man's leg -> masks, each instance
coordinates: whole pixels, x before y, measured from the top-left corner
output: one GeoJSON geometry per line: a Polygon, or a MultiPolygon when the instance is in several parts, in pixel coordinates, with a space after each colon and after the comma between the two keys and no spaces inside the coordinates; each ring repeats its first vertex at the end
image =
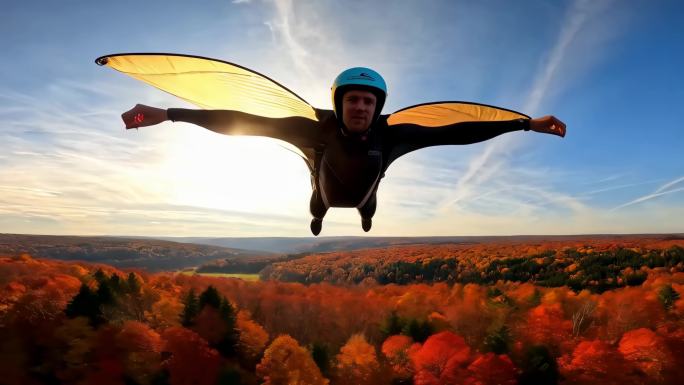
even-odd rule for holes
{"type": "Polygon", "coordinates": [[[377,204],[376,194],[377,192],[377,187],[375,192],[374,191],[365,204],[358,209],[362,219],[362,228],[366,233],[371,229],[372,225],[372,218],[376,212],[377,204]]]}
{"type": "Polygon", "coordinates": [[[328,208],[325,204],[319,191],[317,187],[318,186],[314,186],[310,202],[310,211],[313,217],[311,222],[310,227],[312,234],[316,236],[320,233],[322,226],[322,220],[326,213],[328,208]]]}

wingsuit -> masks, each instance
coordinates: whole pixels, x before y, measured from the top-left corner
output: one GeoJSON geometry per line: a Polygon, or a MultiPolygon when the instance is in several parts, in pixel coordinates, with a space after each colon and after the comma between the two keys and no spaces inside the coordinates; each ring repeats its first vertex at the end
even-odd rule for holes
{"type": "Polygon", "coordinates": [[[265,76],[236,65],[211,59],[179,55],[153,54],[125,54],[100,57],[95,61],[101,65],[107,65],[200,106],[202,110],[174,108],[163,110],[140,105],[122,115],[127,128],[157,124],[165,120],[188,122],[222,134],[264,136],[288,142],[299,149],[311,172],[312,193],[310,204],[312,234],[319,235],[323,218],[330,207],[357,208],[361,216],[363,231],[370,231],[377,204],[376,196],[379,184],[390,164],[403,155],[422,148],[439,145],[464,145],[485,141],[507,132],[531,129],[531,122],[535,124],[533,130],[565,136],[565,125],[553,116],[530,120],[529,116],[510,110],[469,102],[439,102],[416,105],[385,115],[380,115],[388,93],[385,81],[377,72],[365,67],[356,67],[343,71],[335,80],[331,89],[333,110],[314,108],[295,94],[265,76]],[[343,96],[351,91],[371,93],[376,102],[372,118],[361,130],[351,128],[343,115],[343,96]],[[146,113],[158,116],[147,122],[146,113]]]}
{"type": "Polygon", "coordinates": [[[375,213],[377,204],[376,195],[380,180],[391,163],[406,153],[429,146],[444,145],[464,145],[484,141],[508,132],[529,129],[529,120],[522,118],[506,121],[487,121],[465,122],[435,127],[428,127],[415,124],[399,124],[388,126],[387,121],[388,115],[381,115],[363,135],[347,133],[333,111],[316,109],[317,121],[301,117],[277,118],[267,118],[236,111],[216,110],[196,110],[171,108],[167,110],[169,119],[196,124],[216,132],[229,135],[239,130],[240,134],[270,137],[283,140],[303,149],[312,149],[314,153],[311,166],[313,190],[310,205],[311,214],[314,218],[323,219],[329,207],[356,207],[364,220],[370,220],[375,213]]]}

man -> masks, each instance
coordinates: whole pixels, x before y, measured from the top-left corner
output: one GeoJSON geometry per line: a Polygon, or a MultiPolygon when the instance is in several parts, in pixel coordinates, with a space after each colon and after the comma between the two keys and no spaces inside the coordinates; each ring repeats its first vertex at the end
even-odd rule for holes
{"type": "Polygon", "coordinates": [[[377,204],[376,195],[380,180],[391,163],[404,154],[427,146],[454,144],[469,144],[484,141],[504,133],[521,130],[552,134],[564,137],[566,130],[565,124],[552,116],[530,119],[463,122],[438,126],[428,126],[412,123],[387,123],[392,115],[380,115],[388,92],[385,81],[378,73],[368,68],[356,67],[342,72],[335,80],[332,87],[333,111],[315,109],[317,121],[298,116],[282,118],[269,118],[231,110],[214,110],[162,109],[139,105],[121,115],[127,129],[153,125],[169,120],[193,123],[222,134],[242,134],[271,137],[286,141],[302,149],[311,150],[307,157],[311,162],[313,192],[310,202],[310,210],[313,217],[310,226],[313,235],[319,235],[323,219],[329,207],[355,207],[361,214],[363,231],[370,231],[377,204]]]}

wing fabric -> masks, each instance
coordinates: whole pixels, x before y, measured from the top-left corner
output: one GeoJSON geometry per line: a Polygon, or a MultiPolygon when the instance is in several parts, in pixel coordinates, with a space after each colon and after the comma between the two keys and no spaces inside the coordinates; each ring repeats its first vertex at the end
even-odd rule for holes
{"type": "Polygon", "coordinates": [[[105,65],[205,109],[214,109],[233,110],[270,118],[280,118],[298,116],[317,121],[314,108],[301,98],[283,86],[263,75],[234,64],[213,59],[192,56],[169,54],[121,54],[100,57],[95,62],[100,65],[105,65]]]}
{"type": "Polygon", "coordinates": [[[407,124],[412,124],[429,127],[436,127],[449,125],[462,122],[483,121],[501,121],[512,120],[522,118],[529,119],[530,117],[524,114],[509,110],[487,105],[464,102],[435,102],[408,107],[391,114],[388,119],[388,125],[407,124]]]}

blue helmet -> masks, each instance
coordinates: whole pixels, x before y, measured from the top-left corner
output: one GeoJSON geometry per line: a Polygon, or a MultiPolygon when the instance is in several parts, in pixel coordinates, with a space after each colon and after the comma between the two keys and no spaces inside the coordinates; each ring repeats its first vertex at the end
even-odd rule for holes
{"type": "Polygon", "coordinates": [[[377,97],[376,110],[372,121],[375,122],[379,116],[385,102],[387,94],[387,89],[385,81],[380,74],[370,68],[360,67],[355,67],[346,70],[339,74],[334,81],[331,90],[334,113],[339,121],[342,121],[341,113],[342,109],[342,97],[345,92],[349,90],[365,90],[373,93],[377,97]]]}

